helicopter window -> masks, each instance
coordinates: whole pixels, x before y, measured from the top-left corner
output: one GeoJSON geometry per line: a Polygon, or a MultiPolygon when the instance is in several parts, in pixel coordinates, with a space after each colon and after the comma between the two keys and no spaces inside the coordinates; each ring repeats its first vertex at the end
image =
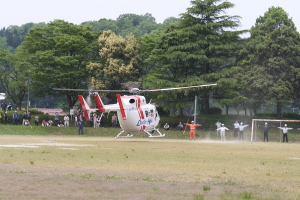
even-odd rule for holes
{"type": "Polygon", "coordinates": [[[135,99],[130,99],[129,102],[130,103],[132,104],[135,103],[135,99]]]}
{"type": "Polygon", "coordinates": [[[145,114],[147,118],[148,116],[148,111],[146,109],[145,114]]]}
{"type": "Polygon", "coordinates": [[[154,117],[154,112],[151,108],[150,112],[150,116],[153,117],[154,117]]]}

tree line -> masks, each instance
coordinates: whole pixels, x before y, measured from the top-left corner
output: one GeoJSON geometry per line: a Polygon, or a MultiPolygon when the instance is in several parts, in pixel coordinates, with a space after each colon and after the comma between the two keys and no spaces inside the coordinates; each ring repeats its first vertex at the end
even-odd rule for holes
{"type": "MultiPolygon", "coordinates": [[[[217,83],[216,87],[193,89],[185,91],[167,91],[158,93],[146,94],[164,110],[174,110],[178,115],[182,115],[182,109],[190,104],[195,95],[203,99],[203,112],[210,113],[209,99],[213,97],[218,99],[220,104],[226,107],[240,107],[257,111],[262,101],[276,100],[278,118],[282,117],[282,107],[285,100],[297,100],[299,96],[300,62],[299,58],[300,51],[299,47],[300,37],[292,20],[281,7],[270,7],[263,16],[258,17],[255,23],[250,30],[237,30],[240,24],[240,17],[227,15],[226,10],[235,6],[228,1],[218,0],[192,0],[189,8],[177,18],[169,18],[162,24],[157,24],[151,14],[140,15],[128,14],[120,15],[117,20],[100,19],[99,21],[85,22],[80,25],[76,25],[60,20],[56,20],[47,24],[40,24],[20,33],[25,33],[22,40],[15,50],[11,51],[12,46],[0,39],[1,55],[0,66],[1,74],[0,85],[10,98],[14,100],[16,105],[21,105],[29,87],[36,97],[59,95],[65,95],[70,109],[76,104],[78,92],[66,91],[55,91],[51,88],[96,89],[122,89],[130,83],[139,83],[138,87],[145,89],[151,89],[217,83]],[[246,38],[241,37],[246,32],[250,32],[250,37],[246,38]]],[[[107,96],[107,102],[115,100],[113,94],[100,94],[107,96]]],[[[7,30],[0,30],[1,39],[7,30]]]]}

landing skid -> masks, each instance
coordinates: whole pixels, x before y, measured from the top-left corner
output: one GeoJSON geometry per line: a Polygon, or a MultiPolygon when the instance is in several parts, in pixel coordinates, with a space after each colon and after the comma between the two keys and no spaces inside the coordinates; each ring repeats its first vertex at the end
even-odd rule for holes
{"type": "Polygon", "coordinates": [[[115,138],[126,138],[131,137],[134,135],[130,133],[126,134],[128,135],[121,136],[121,134],[122,134],[126,131],[122,130],[115,138]]]}
{"type": "MultiPolygon", "coordinates": [[[[143,130],[148,136],[149,138],[156,137],[164,137],[165,135],[166,134],[162,134],[159,130],[160,129],[153,129],[151,132],[151,134],[149,131],[143,130]],[[158,134],[155,134],[156,133],[158,134]]],[[[127,135],[122,136],[122,134],[126,131],[122,130],[115,138],[126,138],[133,137],[133,134],[132,133],[128,133],[127,135]]]]}
{"type": "Polygon", "coordinates": [[[148,131],[144,130],[145,133],[148,134],[148,137],[164,137],[165,135],[166,134],[162,134],[159,130],[160,129],[153,129],[151,132],[151,133],[148,131]],[[156,131],[157,134],[158,132],[158,135],[154,135],[156,131]]]}

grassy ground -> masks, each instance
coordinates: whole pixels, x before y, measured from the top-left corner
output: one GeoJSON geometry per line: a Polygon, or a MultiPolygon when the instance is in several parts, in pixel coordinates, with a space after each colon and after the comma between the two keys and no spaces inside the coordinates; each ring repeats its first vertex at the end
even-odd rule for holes
{"type": "MultiPolygon", "coordinates": [[[[78,135],[78,131],[77,127],[48,127],[36,126],[34,124],[32,130],[30,127],[21,125],[16,126],[8,125],[0,125],[0,135],[51,135],[76,136],[78,135]]],[[[109,137],[113,138],[122,130],[119,128],[112,128],[110,127],[100,128],[84,127],[84,136],[87,137],[95,136],[98,137],[109,137]]],[[[185,132],[181,132],[173,128],[167,132],[161,128],[160,131],[166,135],[163,139],[181,139],[185,140],[189,139],[189,128],[185,132]]],[[[208,130],[202,130],[201,127],[197,129],[197,138],[203,140],[221,140],[216,134],[216,130],[212,129],[208,130]]],[[[274,142],[282,142],[282,133],[278,128],[274,128],[269,131],[269,141],[274,142]]],[[[295,128],[288,133],[289,143],[300,143],[300,131],[295,128]]],[[[261,129],[257,129],[255,132],[255,141],[263,141],[263,134],[261,129]]],[[[250,141],[251,135],[251,130],[250,126],[245,128],[244,139],[246,141],[250,141]]],[[[226,139],[232,141],[238,140],[238,138],[233,137],[233,132],[232,128],[226,132],[226,139]]],[[[143,131],[138,133],[134,133],[134,138],[149,138],[143,131]]]]}
{"type": "MultiPolygon", "coordinates": [[[[77,136],[77,128],[39,127],[30,128],[23,126],[0,126],[0,199],[300,199],[299,182],[300,173],[299,169],[300,155],[298,142],[284,143],[274,141],[279,135],[274,132],[269,143],[258,142],[239,141],[232,137],[232,133],[228,131],[227,142],[222,142],[215,135],[215,131],[198,132],[198,138],[194,141],[188,140],[188,135],[174,130],[168,131],[166,138],[146,138],[144,134],[138,134],[133,138],[113,138],[120,129],[114,128],[85,128],[85,135],[77,136]]],[[[299,137],[296,133],[291,134],[290,138],[299,137]]]]}

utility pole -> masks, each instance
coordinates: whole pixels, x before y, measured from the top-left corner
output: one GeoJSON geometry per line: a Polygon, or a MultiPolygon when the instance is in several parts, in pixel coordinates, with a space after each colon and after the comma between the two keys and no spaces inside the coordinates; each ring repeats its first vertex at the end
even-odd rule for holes
{"type": "Polygon", "coordinates": [[[194,122],[196,125],[197,111],[197,100],[198,100],[197,96],[195,96],[195,100],[194,111],[194,122]]]}

